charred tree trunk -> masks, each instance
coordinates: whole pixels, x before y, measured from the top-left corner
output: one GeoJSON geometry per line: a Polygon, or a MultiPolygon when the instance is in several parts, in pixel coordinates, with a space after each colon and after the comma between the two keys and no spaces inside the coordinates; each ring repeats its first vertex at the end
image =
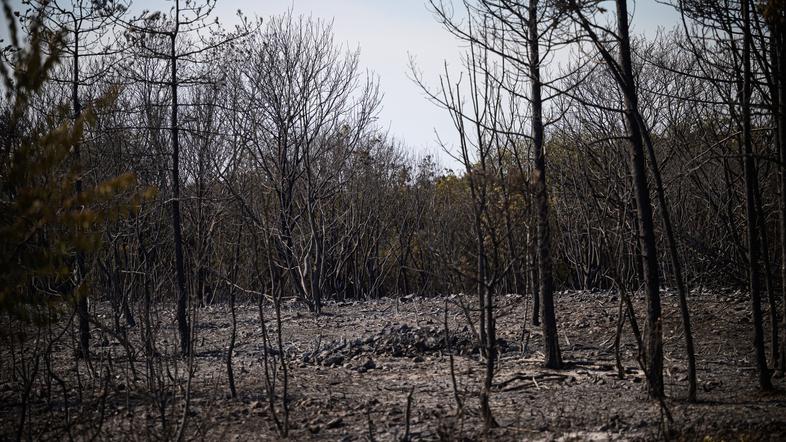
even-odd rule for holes
{"type": "Polygon", "coordinates": [[[688,378],[689,384],[688,399],[692,402],[696,401],[696,392],[697,388],[696,373],[695,351],[689,309],[687,301],[687,289],[682,270],[682,264],[679,257],[678,248],[671,219],[670,210],[666,197],[659,166],[650,135],[642,116],[637,111],[637,116],[646,145],[652,171],[656,185],[656,192],[661,209],[661,217],[665,228],[669,251],[670,262],[674,276],[677,285],[681,316],[683,324],[686,350],[686,355],[688,362],[688,378]]]}
{"type": "MultiPolygon", "coordinates": [[[[179,174],[179,151],[177,63],[176,44],[179,20],[176,15],[175,30],[170,34],[171,52],[171,96],[172,101],[171,118],[172,154],[172,197],[171,208],[173,227],[173,234],[175,254],[175,266],[177,290],[177,307],[176,314],[180,343],[180,350],[183,355],[188,355],[190,347],[190,332],[187,314],[188,296],[185,277],[180,205],[179,174]]],[[[176,2],[176,14],[179,14],[179,2],[176,2]]]]}
{"type": "Polygon", "coordinates": [[[776,25],[776,56],[777,60],[772,64],[776,67],[774,75],[777,83],[777,139],[781,163],[780,174],[781,196],[780,202],[781,218],[781,245],[782,305],[783,337],[781,344],[779,368],[781,372],[786,372],[786,167],[782,166],[786,163],[786,108],[786,90],[783,77],[786,73],[786,55],[784,51],[786,44],[786,32],[784,32],[784,18],[781,14],[776,25]]]}
{"type": "Polygon", "coordinates": [[[529,288],[533,299],[532,324],[536,326],[540,326],[540,300],[539,291],[540,285],[538,275],[538,259],[532,237],[528,232],[527,238],[528,256],[529,288]]]}
{"type": "Polygon", "coordinates": [[[774,365],[779,359],[779,341],[778,316],[775,293],[775,284],[770,259],[769,243],[766,222],[766,215],[762,201],[762,193],[757,181],[754,181],[755,189],[756,207],[759,215],[757,217],[758,226],[761,236],[761,256],[764,269],[764,273],[765,289],[767,296],[769,307],[771,347],[770,359],[774,365]]]}
{"type": "Polygon", "coordinates": [[[232,273],[230,277],[233,285],[229,287],[231,319],[231,329],[229,345],[226,357],[226,364],[230,394],[233,399],[237,397],[233,367],[232,362],[232,358],[236,341],[237,322],[236,313],[236,292],[237,278],[239,266],[240,250],[240,244],[242,237],[242,227],[238,229],[237,241],[235,247],[233,262],[232,273]]]}
{"type": "MultiPolygon", "coordinates": [[[[78,251],[76,257],[76,268],[74,286],[75,292],[77,296],[77,303],[79,338],[79,348],[77,353],[80,358],[89,358],[89,348],[90,334],[88,302],[87,294],[81,288],[85,272],[85,259],[83,251],[78,251]]],[[[73,116],[75,123],[81,117],[82,111],[82,107],[79,98],[79,32],[77,29],[77,23],[74,23],[74,43],[73,66],[72,94],[73,116]]],[[[77,140],[73,147],[73,152],[74,160],[78,169],[78,175],[75,182],[75,191],[78,199],[82,192],[81,160],[80,151],[80,144],[77,140]]]]}
{"type": "Polygon", "coordinates": [[[538,270],[540,286],[539,291],[541,304],[542,324],[542,329],[544,344],[544,363],[547,368],[561,368],[562,364],[557,332],[557,324],[553,298],[554,284],[553,280],[546,177],[545,158],[543,146],[544,142],[544,129],[542,117],[542,106],[539,46],[539,36],[537,22],[537,14],[538,0],[530,0],[529,5],[528,29],[529,57],[529,73],[531,84],[531,96],[532,116],[531,123],[534,151],[534,179],[537,209],[537,244],[538,270]]]}
{"type": "Polygon", "coordinates": [[[768,390],[772,388],[768,369],[764,342],[763,317],[761,306],[761,295],[760,242],[755,196],[757,175],[752,143],[751,112],[750,98],[751,94],[751,35],[749,5],[748,0],[744,0],[740,3],[743,22],[743,49],[742,53],[743,73],[743,81],[741,107],[742,115],[742,138],[744,153],[743,161],[744,171],[748,248],[749,284],[754,331],[754,337],[753,342],[760,389],[768,390]]]}
{"type": "Polygon", "coordinates": [[[660,282],[651,202],[646,173],[642,136],[637,119],[637,104],[632,67],[627,5],[627,0],[616,0],[618,25],[620,74],[624,91],[625,118],[629,137],[629,166],[631,171],[636,199],[639,236],[642,251],[643,271],[647,301],[646,369],[650,396],[656,398],[664,397],[663,380],[663,361],[661,307],[659,288],[660,282]]]}
{"type": "Polygon", "coordinates": [[[772,360],[773,364],[777,364],[778,370],[782,373],[786,372],[786,166],[786,149],[784,145],[786,141],[786,113],[784,113],[784,106],[786,99],[783,76],[786,71],[786,58],[784,52],[785,35],[783,31],[786,20],[782,11],[777,11],[774,15],[768,18],[770,29],[770,47],[772,63],[772,74],[774,90],[772,90],[773,111],[776,131],[775,135],[776,149],[782,164],[779,169],[780,191],[779,205],[780,231],[781,277],[782,317],[783,335],[780,343],[779,360],[772,360]]]}
{"type": "Polygon", "coordinates": [[[478,244],[478,279],[477,284],[481,317],[480,325],[481,345],[485,362],[484,380],[480,395],[481,416],[483,420],[485,431],[498,426],[493,416],[490,406],[490,400],[496,357],[496,337],[493,293],[489,286],[487,252],[485,247],[482,220],[482,215],[485,210],[485,190],[481,190],[481,201],[477,203],[480,207],[476,208],[475,227],[478,244]]]}

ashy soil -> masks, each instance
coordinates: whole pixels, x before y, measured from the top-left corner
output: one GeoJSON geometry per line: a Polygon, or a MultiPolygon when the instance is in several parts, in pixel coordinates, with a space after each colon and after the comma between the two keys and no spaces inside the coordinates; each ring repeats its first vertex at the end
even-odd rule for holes
{"type": "MultiPolygon", "coordinates": [[[[567,369],[543,369],[541,329],[531,326],[529,301],[516,295],[498,297],[499,360],[491,406],[499,427],[484,434],[478,414],[478,397],[483,369],[472,328],[460,304],[475,305],[473,296],[452,297],[447,304],[448,340],[445,335],[445,300],[416,298],[327,305],[318,318],[292,302],[282,308],[283,349],[288,363],[289,438],[293,440],[401,440],[408,433],[413,440],[650,440],[665,437],[684,440],[786,440],[786,384],[783,378],[775,378],[776,392],[758,391],[753,356],[749,300],[742,292],[691,294],[690,300],[697,354],[699,402],[688,404],[684,340],[675,293],[664,291],[664,321],[666,409],[647,398],[644,376],[636,361],[637,347],[626,322],[620,347],[625,378],[619,379],[615,358],[614,339],[619,299],[610,292],[564,292],[557,295],[560,344],[567,369]],[[456,392],[451,381],[450,352],[454,353],[456,392]],[[456,391],[464,406],[458,413],[456,391]]],[[[92,368],[74,362],[70,331],[53,349],[48,363],[60,379],[47,382],[45,357],[30,395],[31,411],[22,437],[34,439],[130,440],[174,438],[182,425],[185,393],[191,391],[183,439],[210,440],[279,440],[266,391],[265,354],[269,354],[268,373],[272,375],[278,355],[272,308],[262,309],[269,328],[267,352],[257,306],[245,303],[237,307],[237,342],[233,358],[237,397],[233,400],[228,394],[225,356],[231,329],[231,314],[226,304],[197,309],[193,379],[186,381],[188,360],[174,355],[177,341],[171,312],[158,312],[157,356],[151,365],[145,364],[138,326],[129,330],[133,370],[125,346],[115,338],[95,329],[92,368]]],[[[20,417],[21,376],[13,377],[9,344],[3,343],[0,382],[0,439],[15,439],[20,417]]],[[[282,372],[276,371],[276,416],[281,420],[282,372]]],[[[643,310],[644,298],[635,298],[634,303],[643,310]]]]}

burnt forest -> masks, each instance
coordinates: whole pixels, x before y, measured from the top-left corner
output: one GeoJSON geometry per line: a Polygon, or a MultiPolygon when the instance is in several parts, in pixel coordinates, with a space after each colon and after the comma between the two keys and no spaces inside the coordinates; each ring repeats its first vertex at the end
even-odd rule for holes
{"type": "Polygon", "coordinates": [[[0,15],[0,441],[196,440],[486,441],[786,441],[786,1],[774,0],[3,0],[0,15]]]}

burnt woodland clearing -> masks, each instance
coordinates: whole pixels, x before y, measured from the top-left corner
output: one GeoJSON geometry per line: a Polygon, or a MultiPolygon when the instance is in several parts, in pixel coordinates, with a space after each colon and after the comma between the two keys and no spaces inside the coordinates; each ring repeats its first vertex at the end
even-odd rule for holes
{"type": "MultiPolygon", "coordinates": [[[[286,12],[261,18],[248,4],[226,26],[218,0],[164,0],[134,4],[129,0],[0,0],[9,35],[0,40],[0,408],[1,440],[477,440],[785,440],[786,426],[786,2],[778,0],[424,0],[422,14],[460,50],[460,60],[425,70],[412,55],[398,67],[420,103],[448,121],[429,143],[444,156],[437,157],[392,135],[383,115],[384,82],[363,64],[360,47],[341,41],[331,18],[286,12]],[[670,17],[667,29],[639,32],[649,13],[670,17]]],[[[375,12],[374,34],[397,19],[402,33],[431,36],[417,11],[408,16],[375,12]]],[[[383,61],[414,41],[391,37],[380,48],[383,61]]],[[[355,28],[362,13],[339,1],[355,28]]]]}
{"type": "MultiPolygon", "coordinates": [[[[614,327],[618,296],[608,292],[558,292],[566,370],[543,369],[540,330],[526,324],[523,298],[512,295],[499,300],[500,359],[491,403],[500,426],[485,436],[475,402],[483,371],[476,343],[456,295],[448,301],[449,350],[444,343],[444,306],[442,299],[413,299],[327,304],[323,315],[316,317],[293,302],[282,314],[286,357],[290,366],[290,436],[295,440],[399,440],[405,435],[407,399],[411,390],[410,435],[415,440],[466,439],[522,440],[649,440],[661,437],[664,424],[659,405],[647,400],[646,381],[636,361],[636,345],[627,325],[620,343],[624,378],[619,380],[614,348],[614,327]],[[455,353],[455,375],[465,408],[459,415],[454,396],[447,353],[455,353]]],[[[782,440],[786,435],[786,398],[781,390],[764,395],[757,391],[746,333],[750,323],[745,294],[735,291],[691,293],[697,340],[698,403],[687,402],[685,362],[680,344],[681,330],[676,293],[664,293],[666,404],[674,420],[666,428],[671,439],[782,440]]],[[[208,440],[278,439],[269,413],[264,382],[262,335],[257,304],[251,301],[238,304],[235,357],[237,398],[228,397],[225,360],[231,325],[228,305],[210,305],[198,313],[191,398],[189,438],[208,440]]],[[[71,436],[87,440],[103,428],[100,438],[115,440],[144,440],[164,435],[160,414],[147,389],[143,360],[136,359],[137,377],[132,376],[124,346],[111,336],[97,332],[96,366],[111,357],[111,372],[80,367],[85,396],[80,403],[76,392],[70,392],[71,436]]],[[[63,437],[65,405],[57,386],[36,385],[31,396],[31,410],[38,417],[28,430],[35,440],[63,437]]],[[[176,351],[176,329],[171,325],[160,330],[161,359],[173,370],[186,370],[176,351]]],[[[7,367],[3,367],[2,428],[14,429],[17,406],[7,367]]],[[[185,381],[172,388],[166,419],[177,427],[185,381]]],[[[52,364],[66,366],[73,363],[68,346],[53,349],[52,364]]],[[[172,324],[173,312],[162,311],[163,324],[172,324]]],[[[775,382],[783,390],[783,378],[775,382]]]]}

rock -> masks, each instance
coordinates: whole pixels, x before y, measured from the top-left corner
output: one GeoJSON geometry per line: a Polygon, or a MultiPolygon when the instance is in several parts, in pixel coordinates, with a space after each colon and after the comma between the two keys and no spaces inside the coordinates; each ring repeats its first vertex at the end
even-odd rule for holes
{"type": "MultiPolygon", "coordinates": [[[[389,355],[395,357],[405,357],[412,358],[418,356],[424,357],[433,353],[442,352],[446,349],[444,332],[440,327],[436,326],[419,327],[406,324],[388,324],[379,332],[359,338],[349,339],[344,338],[322,344],[320,351],[314,351],[298,352],[293,362],[300,365],[307,364],[330,366],[341,365],[355,360],[366,361],[366,356],[375,355],[389,355]]],[[[450,337],[450,349],[457,354],[465,354],[472,351],[474,338],[466,326],[463,331],[454,331],[450,337]]],[[[516,351],[516,346],[508,344],[499,347],[501,352],[516,351]]],[[[353,363],[354,368],[361,372],[370,368],[362,368],[357,363],[353,363]]]]}
{"type": "Polygon", "coordinates": [[[334,366],[342,364],[345,358],[345,356],[341,353],[335,353],[323,359],[323,365],[328,366],[334,366]]]}
{"type": "Polygon", "coordinates": [[[366,370],[376,369],[376,364],[374,360],[369,357],[361,367],[366,370]]]}

